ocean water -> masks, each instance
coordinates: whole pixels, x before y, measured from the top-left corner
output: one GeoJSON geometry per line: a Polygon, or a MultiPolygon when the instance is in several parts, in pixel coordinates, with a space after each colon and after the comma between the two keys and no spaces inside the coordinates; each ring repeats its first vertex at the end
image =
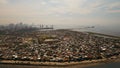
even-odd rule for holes
{"type": "Polygon", "coordinates": [[[120,68],[120,62],[116,62],[118,63],[111,63],[100,65],[89,67],[86,68],[120,68]]]}
{"type": "Polygon", "coordinates": [[[82,65],[68,66],[68,67],[67,66],[63,67],[65,66],[61,67],[53,66],[33,66],[19,65],[8,65],[0,64],[0,68],[115,68],[120,68],[120,62],[116,62],[118,63],[110,63],[97,65],[93,66],[95,65],[91,66],[86,67],[85,65],[85,67],[82,65]]]}
{"type": "MultiPolygon", "coordinates": [[[[95,26],[95,28],[83,28],[87,26],[81,26],[77,25],[79,26],[66,26],[68,27],[64,26],[56,26],[55,29],[70,29],[78,31],[84,31],[95,32],[109,35],[118,36],[120,37],[120,26],[119,25],[111,26],[95,26]]],[[[118,63],[111,63],[103,64],[92,66],[87,67],[83,67],[83,65],[81,66],[82,65],[71,66],[65,67],[61,67],[47,66],[32,66],[18,65],[6,65],[0,64],[0,68],[120,68],[120,62],[116,62],[118,63]]]]}
{"type": "Polygon", "coordinates": [[[86,28],[88,27],[92,27],[90,26],[82,26],[76,25],[78,26],[71,25],[65,26],[67,25],[63,25],[61,26],[57,26],[54,28],[59,29],[71,29],[77,31],[82,31],[95,32],[109,35],[118,36],[120,37],[120,25],[107,25],[109,26],[103,25],[97,25],[93,26],[96,28],[86,28]]]}

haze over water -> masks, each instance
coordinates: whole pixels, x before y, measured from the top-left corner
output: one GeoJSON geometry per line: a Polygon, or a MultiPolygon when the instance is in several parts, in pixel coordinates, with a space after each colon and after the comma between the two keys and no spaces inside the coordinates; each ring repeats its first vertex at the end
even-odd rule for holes
{"type": "Polygon", "coordinates": [[[60,25],[76,25],[80,26],[85,25],[89,26],[94,25],[100,25],[100,26],[104,25],[109,27],[109,26],[114,28],[116,25],[119,26],[120,26],[120,0],[0,0],[0,24],[18,23],[21,22],[28,24],[37,24],[60,25]]]}
{"type": "MultiPolygon", "coordinates": [[[[22,22],[26,24],[32,24],[37,25],[41,24],[54,25],[55,28],[58,29],[73,29],[79,31],[87,31],[94,32],[111,35],[118,36],[120,37],[120,0],[0,0],[0,25],[4,25],[12,23],[17,23],[22,22]],[[90,26],[95,26],[95,28],[81,28],[84,27],[92,27],[90,26]]],[[[1,65],[0,64],[0,68],[20,68],[33,68],[35,67],[13,66],[4,66],[4,65],[1,67],[1,65]]],[[[106,65],[110,67],[102,66],[102,68],[107,68],[114,67],[115,65],[119,67],[120,64],[118,62],[117,65],[115,64],[106,65]]],[[[39,68],[48,68],[46,67],[42,67],[42,66],[39,68]]],[[[101,65],[100,67],[97,68],[101,68],[101,65]]],[[[76,67],[72,67],[75,68],[77,68],[76,67]]],[[[96,68],[98,67],[93,67],[96,68]]],[[[79,65],[78,67],[79,68],[79,65]]]]}
{"type": "Polygon", "coordinates": [[[112,26],[108,24],[108,26],[102,25],[103,26],[96,25],[94,26],[93,24],[94,28],[86,28],[88,27],[92,27],[90,26],[84,26],[76,25],[78,26],[72,25],[60,25],[62,26],[58,25],[60,26],[56,25],[55,28],[58,29],[71,29],[77,31],[81,31],[94,32],[103,34],[116,36],[120,36],[120,29],[119,25],[114,25],[112,26]]]}
{"type": "Polygon", "coordinates": [[[17,23],[22,22],[26,24],[32,24],[36,25],[40,24],[55,25],[59,25],[60,28],[71,28],[72,25],[72,28],[78,28],[81,26],[95,26],[95,28],[93,29],[89,29],[91,32],[91,30],[99,33],[103,33],[113,35],[120,36],[120,0],[0,0],[0,25],[3,24],[17,23]]]}

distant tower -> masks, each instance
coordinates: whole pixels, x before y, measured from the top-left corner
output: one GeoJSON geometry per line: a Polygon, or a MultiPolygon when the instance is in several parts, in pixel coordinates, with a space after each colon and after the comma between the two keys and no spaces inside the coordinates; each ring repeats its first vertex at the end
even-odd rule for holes
{"type": "Polygon", "coordinates": [[[40,23],[40,25],[40,30],[42,27],[40,23]]]}
{"type": "Polygon", "coordinates": [[[32,26],[34,26],[33,22],[31,25],[32,26]]]}
{"type": "Polygon", "coordinates": [[[46,27],[47,28],[49,28],[47,24],[46,27]]]}
{"type": "Polygon", "coordinates": [[[21,26],[24,24],[21,22],[18,24],[21,26]]]}
{"type": "Polygon", "coordinates": [[[22,29],[23,27],[23,23],[21,21],[18,25],[18,29],[22,29]]]}
{"type": "Polygon", "coordinates": [[[44,25],[41,25],[42,30],[44,27],[44,25]]]}
{"type": "Polygon", "coordinates": [[[51,26],[52,30],[54,28],[52,24],[51,26]]]}

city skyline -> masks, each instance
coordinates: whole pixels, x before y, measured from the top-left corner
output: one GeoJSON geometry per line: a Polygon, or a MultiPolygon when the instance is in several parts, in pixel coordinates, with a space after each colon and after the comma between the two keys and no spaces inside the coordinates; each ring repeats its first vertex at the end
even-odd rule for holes
{"type": "Polygon", "coordinates": [[[120,25],[120,7],[120,1],[118,0],[84,0],[0,0],[0,10],[1,8],[0,15],[0,24],[4,24],[15,23],[23,22],[29,24],[33,23],[36,24],[47,24],[60,25],[58,24],[64,25],[62,24],[69,25],[103,25],[120,25]]]}

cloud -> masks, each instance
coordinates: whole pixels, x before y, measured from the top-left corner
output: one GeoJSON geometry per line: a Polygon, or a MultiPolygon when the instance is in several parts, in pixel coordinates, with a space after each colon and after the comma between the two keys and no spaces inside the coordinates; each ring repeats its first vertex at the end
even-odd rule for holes
{"type": "Polygon", "coordinates": [[[120,13],[120,10],[110,10],[107,12],[112,13],[120,13]]]}
{"type": "Polygon", "coordinates": [[[9,2],[6,0],[0,0],[0,5],[7,4],[9,2]]]}
{"type": "MultiPolygon", "coordinates": [[[[45,16],[50,15],[54,15],[56,16],[68,14],[71,15],[79,14],[77,15],[85,15],[93,13],[97,11],[106,11],[102,9],[99,7],[108,6],[108,4],[106,4],[104,0],[90,0],[92,1],[88,0],[38,0],[40,1],[36,0],[32,1],[33,0],[19,0],[23,2],[15,2],[18,4],[13,4],[13,6],[7,6],[7,8],[0,8],[2,9],[1,13],[5,13],[5,12],[10,15],[14,14],[17,15],[23,15],[23,16],[27,15],[31,14],[29,15],[33,14],[38,15],[36,14],[45,16]],[[10,13],[7,13],[8,12],[10,13]],[[21,14],[18,14],[19,13],[21,14]]],[[[0,0],[0,3],[4,4],[8,3],[9,0],[0,0]]],[[[120,4],[115,5],[117,4],[113,4],[110,6],[109,4],[109,9],[114,7],[120,4]]]]}
{"type": "MultiPolygon", "coordinates": [[[[118,13],[120,10],[120,2],[118,1],[114,1],[116,2],[112,1],[98,0],[90,0],[92,1],[88,0],[49,0],[50,2],[49,6],[51,4],[57,4],[57,5],[49,7],[49,8],[44,11],[47,11],[48,9],[49,13],[54,14],[55,13],[60,14],[64,14],[68,13],[74,15],[75,14],[84,15],[91,14],[96,12],[101,13],[109,12],[110,13],[116,13],[114,12],[118,13]]],[[[48,5],[47,3],[46,5],[48,5]]]]}
{"type": "Polygon", "coordinates": [[[107,12],[112,13],[120,13],[120,2],[113,2],[115,3],[111,3],[107,5],[107,12]]]}
{"type": "Polygon", "coordinates": [[[95,12],[94,11],[95,9],[96,11],[97,7],[101,5],[102,3],[103,5],[103,2],[99,0],[97,1],[91,2],[93,3],[87,3],[87,4],[85,3],[90,1],[88,0],[49,0],[48,4],[45,5],[50,7],[48,7],[48,8],[43,11],[48,11],[52,14],[53,13],[64,14],[68,13],[73,14],[87,14],[95,12]],[[51,6],[51,5],[55,5],[56,6],[51,6]]]}
{"type": "MultiPolygon", "coordinates": [[[[0,4],[8,4],[3,6],[0,5],[0,17],[1,21],[15,21],[13,22],[22,21],[37,22],[37,21],[42,22],[48,23],[53,22],[55,23],[58,22],[61,24],[61,22],[71,22],[69,23],[78,22],[95,22],[104,21],[106,20],[102,20],[106,17],[107,19],[107,13],[119,13],[120,11],[119,7],[120,5],[119,1],[115,2],[111,2],[107,0],[17,0],[0,0],[0,4]],[[103,18],[101,19],[96,19],[98,18],[103,18]],[[101,17],[102,16],[104,17],[101,17]],[[79,19],[76,19],[77,18],[79,19]],[[82,20],[79,20],[80,19],[82,20]]],[[[111,20],[115,21],[113,19],[113,18],[111,20]]]]}
{"type": "Polygon", "coordinates": [[[110,9],[118,7],[120,8],[120,2],[116,2],[108,4],[108,9],[110,9]]]}
{"type": "MultiPolygon", "coordinates": [[[[0,12],[2,13],[6,13],[5,12],[8,14],[10,14],[6,12],[8,12],[11,11],[10,12],[14,14],[15,12],[17,16],[17,12],[21,14],[22,16],[23,14],[26,15],[28,14],[29,16],[29,13],[41,15],[55,15],[55,14],[57,15],[55,16],[68,14],[73,15],[77,14],[80,15],[85,15],[94,13],[98,11],[104,12],[102,11],[111,12],[119,12],[119,10],[115,9],[117,10],[113,9],[120,6],[120,2],[110,3],[108,2],[110,1],[100,0],[33,0],[35,1],[31,0],[18,0],[21,2],[15,2],[17,3],[12,5],[14,6],[8,6],[4,8],[4,7],[0,9],[4,12],[0,12]],[[102,8],[105,7],[105,9],[102,8]],[[10,10],[11,8],[13,10],[10,10]],[[6,11],[7,9],[8,11],[6,11]]],[[[7,1],[11,1],[11,0],[0,0],[0,4],[6,4],[9,2],[7,1]]]]}

